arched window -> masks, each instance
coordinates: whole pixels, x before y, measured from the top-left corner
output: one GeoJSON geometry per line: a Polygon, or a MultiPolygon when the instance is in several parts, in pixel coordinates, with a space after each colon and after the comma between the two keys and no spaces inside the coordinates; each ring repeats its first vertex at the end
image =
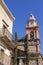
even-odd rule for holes
{"type": "Polygon", "coordinates": [[[32,30],[30,33],[30,39],[32,39],[33,41],[34,37],[34,32],[32,30]]]}

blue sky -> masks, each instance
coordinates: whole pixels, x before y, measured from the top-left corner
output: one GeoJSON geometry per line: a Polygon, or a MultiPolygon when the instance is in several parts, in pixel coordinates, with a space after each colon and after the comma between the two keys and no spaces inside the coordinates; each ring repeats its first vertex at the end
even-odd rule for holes
{"type": "Polygon", "coordinates": [[[15,22],[13,24],[13,37],[16,31],[18,34],[19,39],[20,38],[24,36],[25,34],[25,29],[26,23],[28,19],[30,14],[32,13],[35,17],[37,21],[39,27],[40,33],[40,41],[41,47],[40,45],[41,49],[41,53],[43,54],[43,0],[4,0],[6,4],[12,13],[15,18],[15,22]]]}

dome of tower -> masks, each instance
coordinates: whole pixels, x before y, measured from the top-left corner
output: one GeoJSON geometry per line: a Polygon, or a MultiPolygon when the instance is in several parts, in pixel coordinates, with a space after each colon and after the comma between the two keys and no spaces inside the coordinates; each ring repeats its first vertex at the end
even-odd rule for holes
{"type": "Polygon", "coordinates": [[[33,14],[30,14],[29,19],[30,20],[36,20],[33,14]]]}
{"type": "Polygon", "coordinates": [[[37,22],[36,19],[33,14],[30,14],[29,18],[27,22],[26,27],[36,27],[37,26],[37,22]]]}

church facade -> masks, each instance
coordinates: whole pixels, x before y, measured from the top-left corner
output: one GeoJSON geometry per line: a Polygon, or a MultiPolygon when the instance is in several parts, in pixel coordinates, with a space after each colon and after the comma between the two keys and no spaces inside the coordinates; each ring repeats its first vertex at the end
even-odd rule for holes
{"type": "MultiPolygon", "coordinates": [[[[28,34],[28,47],[30,56],[29,65],[43,65],[43,56],[41,55],[40,48],[40,40],[39,33],[39,29],[36,19],[33,14],[30,14],[29,18],[26,25],[26,34],[28,34]]],[[[24,41],[25,35],[23,38],[18,40],[18,65],[26,65],[26,60],[24,59],[26,59],[24,46],[25,42],[24,41]]]]}

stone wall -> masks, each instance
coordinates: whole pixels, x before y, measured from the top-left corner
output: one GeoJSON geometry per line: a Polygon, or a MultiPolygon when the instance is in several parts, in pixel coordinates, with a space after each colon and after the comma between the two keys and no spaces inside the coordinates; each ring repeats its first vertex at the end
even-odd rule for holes
{"type": "Polygon", "coordinates": [[[10,65],[11,60],[11,56],[6,55],[3,50],[0,50],[0,63],[4,64],[5,65],[10,65]]]}

